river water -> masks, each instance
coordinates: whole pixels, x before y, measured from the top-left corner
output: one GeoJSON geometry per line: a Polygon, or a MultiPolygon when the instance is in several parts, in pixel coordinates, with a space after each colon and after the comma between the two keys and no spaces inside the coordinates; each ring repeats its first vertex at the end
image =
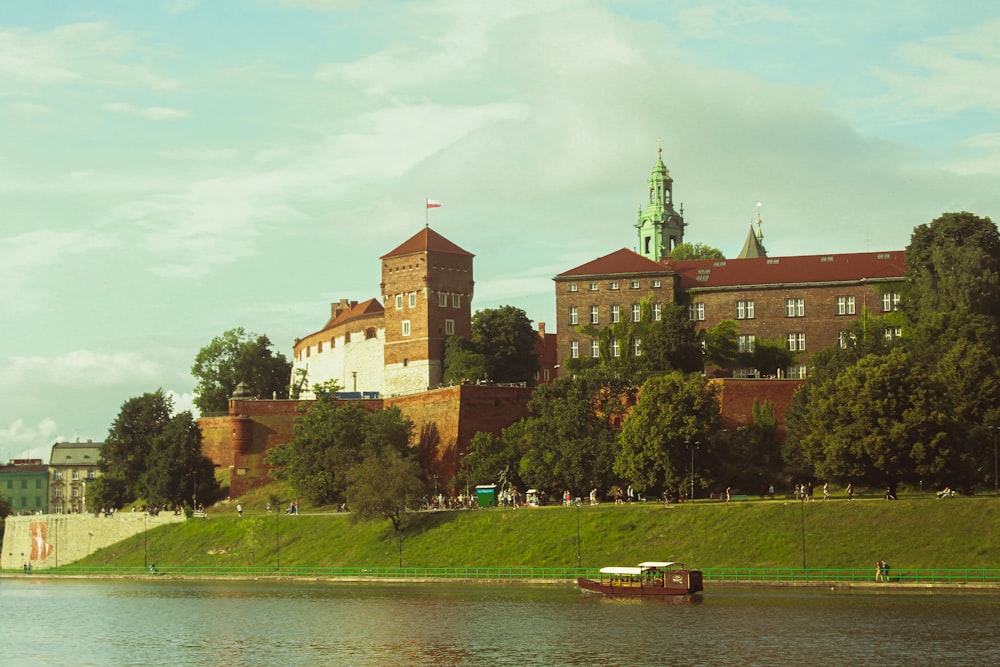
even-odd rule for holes
{"type": "Polygon", "coordinates": [[[0,665],[7,667],[50,665],[316,666],[325,665],[419,666],[702,665],[894,665],[1000,665],[1000,594],[974,592],[832,591],[824,589],[770,589],[710,588],[702,597],[667,601],[610,600],[563,585],[361,584],[254,582],[68,580],[0,578],[0,602],[5,616],[0,628],[0,665]]]}

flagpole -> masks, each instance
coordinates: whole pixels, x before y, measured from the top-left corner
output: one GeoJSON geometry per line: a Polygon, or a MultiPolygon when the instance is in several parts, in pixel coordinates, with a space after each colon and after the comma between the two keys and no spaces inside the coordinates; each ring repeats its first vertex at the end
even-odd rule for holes
{"type": "Polygon", "coordinates": [[[425,197],[425,228],[429,228],[429,197],[425,197]]]}

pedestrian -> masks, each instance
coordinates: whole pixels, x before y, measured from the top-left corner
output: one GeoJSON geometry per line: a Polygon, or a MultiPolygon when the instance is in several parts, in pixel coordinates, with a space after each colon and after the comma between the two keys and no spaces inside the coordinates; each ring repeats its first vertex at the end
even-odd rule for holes
{"type": "Polygon", "coordinates": [[[847,493],[849,500],[849,501],[853,501],[853,484],[849,483],[846,488],[847,493]]]}
{"type": "Polygon", "coordinates": [[[768,490],[770,499],[773,500],[774,498],[775,491],[773,483],[769,485],[769,489],[768,490]]]}
{"type": "Polygon", "coordinates": [[[880,559],[876,564],[875,581],[880,583],[883,579],[883,561],[880,559]]]}
{"type": "Polygon", "coordinates": [[[823,500],[825,501],[830,499],[829,487],[829,483],[825,482],[823,486],[823,500]]]}
{"type": "Polygon", "coordinates": [[[731,501],[731,487],[727,487],[725,493],[725,502],[728,503],[731,501]]]}
{"type": "Polygon", "coordinates": [[[241,517],[242,517],[243,512],[243,508],[241,503],[238,503],[236,507],[237,512],[240,518],[241,517]]]}

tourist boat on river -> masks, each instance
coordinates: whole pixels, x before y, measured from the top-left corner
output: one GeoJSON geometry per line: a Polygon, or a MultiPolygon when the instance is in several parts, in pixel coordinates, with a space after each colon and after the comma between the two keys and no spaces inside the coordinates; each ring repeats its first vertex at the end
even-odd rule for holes
{"type": "Polygon", "coordinates": [[[578,578],[578,586],[584,590],[616,597],[657,597],[689,595],[703,591],[702,571],[687,569],[683,563],[673,562],[647,561],[635,567],[623,567],[613,566],[601,568],[599,581],[592,580],[582,577],[578,578]]]}

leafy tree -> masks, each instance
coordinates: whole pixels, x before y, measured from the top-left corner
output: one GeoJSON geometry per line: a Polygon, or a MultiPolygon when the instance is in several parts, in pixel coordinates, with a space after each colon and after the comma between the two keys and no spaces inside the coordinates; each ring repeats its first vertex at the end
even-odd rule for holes
{"type": "Polygon", "coordinates": [[[150,504],[158,506],[166,504],[194,507],[198,500],[211,503],[218,494],[218,484],[215,478],[213,462],[202,453],[202,435],[197,423],[189,411],[184,411],[173,417],[165,426],[162,432],[152,439],[146,470],[142,478],[142,494],[150,504]]]}
{"type": "Polygon", "coordinates": [[[668,257],[673,260],[725,259],[724,255],[721,250],[701,243],[694,243],[686,242],[675,246],[668,257]]]}
{"type": "Polygon", "coordinates": [[[367,520],[382,517],[390,519],[395,531],[399,532],[404,512],[418,507],[422,496],[426,493],[426,485],[423,479],[423,471],[415,458],[407,456],[395,449],[388,449],[371,455],[348,472],[350,506],[355,516],[367,520]]]}
{"type": "Polygon", "coordinates": [[[712,458],[719,479],[725,482],[725,486],[733,486],[746,492],[758,489],[762,485],[766,486],[773,482],[782,470],[781,452],[777,437],[777,422],[771,401],[761,402],[755,399],[752,408],[752,423],[738,428],[734,431],[724,431],[718,434],[715,454],[712,458]]]}
{"type": "Polygon", "coordinates": [[[396,408],[368,413],[355,402],[342,403],[331,400],[319,400],[303,408],[305,414],[296,422],[292,441],[271,450],[265,461],[272,466],[271,473],[276,478],[289,480],[296,491],[316,503],[329,503],[343,500],[348,487],[350,470],[368,457],[387,451],[403,452],[407,449],[412,423],[396,408]]]}
{"type": "Polygon", "coordinates": [[[538,338],[531,321],[522,309],[511,306],[502,306],[495,309],[486,309],[478,311],[472,318],[472,340],[476,350],[485,356],[490,380],[503,383],[532,382],[539,368],[535,349],[538,338]]]}
{"type": "Polygon", "coordinates": [[[711,434],[717,430],[719,419],[719,405],[714,385],[708,384],[700,374],[686,375],[678,371],[650,378],[642,385],[638,402],[626,419],[619,438],[620,448],[614,464],[614,471],[641,491],[653,491],[661,489],[682,489],[688,480],[686,463],[689,455],[688,443],[697,441],[707,443],[711,434]]]}
{"type": "Polygon", "coordinates": [[[500,483],[504,482],[523,493],[528,487],[520,475],[521,451],[519,447],[521,440],[518,422],[504,430],[503,437],[497,437],[489,433],[483,432],[476,433],[471,440],[468,452],[463,460],[463,465],[454,481],[455,486],[463,487],[467,484],[471,487],[479,484],[500,483]]]}
{"type": "Polygon", "coordinates": [[[13,511],[11,505],[4,496],[0,496],[0,519],[5,518],[11,515],[13,511]]]}
{"type": "Polygon", "coordinates": [[[817,477],[887,487],[893,490],[899,482],[959,485],[970,476],[970,459],[963,445],[963,430],[950,409],[947,394],[940,382],[912,364],[906,351],[899,346],[883,356],[869,355],[831,380],[814,388],[805,418],[807,433],[800,441],[807,459],[814,464],[817,477]]]}
{"type": "Polygon", "coordinates": [[[967,212],[945,214],[926,225],[916,227],[906,251],[908,289],[901,307],[912,322],[919,325],[932,321],[940,314],[955,311],[965,311],[997,318],[1000,314],[1000,238],[995,224],[988,218],[982,218],[967,212]]]}
{"type": "Polygon", "coordinates": [[[274,354],[271,349],[272,344],[267,336],[250,333],[239,327],[227,331],[215,338],[198,352],[190,373],[197,379],[194,403],[203,415],[228,411],[229,399],[240,382],[245,382],[253,394],[266,397],[288,398],[291,364],[281,353],[274,354]]]}
{"type": "Polygon", "coordinates": [[[741,353],[738,357],[738,363],[745,367],[753,368],[766,376],[779,376],[783,369],[793,364],[798,356],[793,352],[789,351],[784,341],[777,339],[759,339],[755,341],[753,352],[741,353]]]}
{"type": "Polygon", "coordinates": [[[465,381],[471,381],[486,380],[489,376],[489,370],[486,356],[477,350],[473,342],[463,337],[457,336],[451,336],[446,339],[445,344],[444,369],[443,378],[445,383],[460,384],[465,381]]]}
{"type": "Polygon", "coordinates": [[[172,398],[158,388],[157,391],[128,399],[122,406],[101,448],[98,467],[102,474],[92,485],[89,494],[95,507],[109,507],[120,508],[140,497],[142,490],[141,481],[149,467],[154,440],[161,435],[171,419],[173,407],[172,398]]]}
{"type": "Polygon", "coordinates": [[[660,321],[651,321],[641,332],[642,340],[642,355],[646,360],[649,371],[658,372],[675,370],[684,373],[700,372],[704,366],[704,354],[700,336],[694,322],[690,318],[686,307],[675,303],[662,304],[660,321]]]}
{"type": "Polygon", "coordinates": [[[704,359],[706,363],[722,368],[730,368],[735,365],[738,357],[738,340],[739,330],[737,321],[731,319],[721,321],[715,326],[704,329],[702,335],[704,342],[704,359]]]}

